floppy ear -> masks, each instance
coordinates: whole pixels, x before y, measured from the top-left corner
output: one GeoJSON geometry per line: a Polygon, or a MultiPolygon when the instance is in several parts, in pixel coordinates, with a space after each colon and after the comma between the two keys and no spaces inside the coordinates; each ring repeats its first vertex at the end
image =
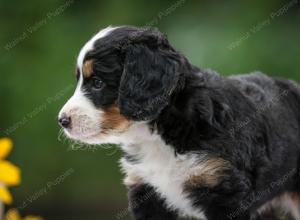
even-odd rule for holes
{"type": "MultiPolygon", "coordinates": [[[[178,62],[175,58],[175,52],[167,47],[162,45],[151,45],[141,42],[128,45],[126,49],[123,74],[121,78],[119,93],[119,100],[118,100],[121,113],[128,118],[138,121],[145,120],[151,120],[158,116],[162,110],[168,105],[172,92],[176,87],[179,75],[178,70],[178,62]]],[[[154,37],[150,39],[151,44],[155,42],[154,37]]]]}

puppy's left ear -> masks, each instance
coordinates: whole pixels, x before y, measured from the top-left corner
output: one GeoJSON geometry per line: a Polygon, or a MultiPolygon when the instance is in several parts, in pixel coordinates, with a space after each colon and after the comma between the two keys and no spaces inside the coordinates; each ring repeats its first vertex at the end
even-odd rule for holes
{"type": "Polygon", "coordinates": [[[121,113],[128,118],[136,121],[147,120],[151,120],[157,117],[160,113],[169,103],[171,94],[176,87],[178,81],[179,75],[178,69],[179,63],[176,52],[170,48],[165,38],[162,34],[144,33],[140,36],[135,36],[136,40],[132,41],[126,48],[123,74],[121,80],[119,90],[119,98],[118,100],[121,113]]]}

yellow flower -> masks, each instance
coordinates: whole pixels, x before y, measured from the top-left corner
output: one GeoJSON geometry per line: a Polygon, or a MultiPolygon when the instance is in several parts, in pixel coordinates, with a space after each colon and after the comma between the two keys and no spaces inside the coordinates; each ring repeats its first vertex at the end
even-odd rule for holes
{"type": "Polygon", "coordinates": [[[20,175],[20,169],[8,161],[3,159],[10,153],[10,152],[12,148],[12,141],[8,138],[4,138],[0,139],[0,200],[7,204],[11,204],[12,202],[12,197],[8,190],[7,191],[7,186],[15,186],[19,184],[21,180],[20,175]]]}
{"type": "Polygon", "coordinates": [[[0,158],[2,159],[6,157],[10,152],[12,148],[12,141],[8,138],[3,138],[1,139],[0,140],[0,158]]]}
{"type": "Polygon", "coordinates": [[[9,209],[7,213],[4,220],[42,220],[44,219],[38,216],[29,216],[22,218],[19,213],[16,209],[9,209]]]}

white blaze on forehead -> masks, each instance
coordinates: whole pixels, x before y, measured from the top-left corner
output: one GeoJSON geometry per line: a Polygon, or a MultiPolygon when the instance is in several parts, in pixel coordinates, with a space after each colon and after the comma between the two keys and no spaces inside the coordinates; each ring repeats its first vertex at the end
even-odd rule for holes
{"type": "Polygon", "coordinates": [[[117,28],[118,27],[112,27],[110,26],[100,31],[95,35],[85,44],[81,50],[77,59],[77,64],[80,70],[81,73],[82,69],[84,58],[87,53],[88,52],[92,50],[94,46],[95,41],[96,41],[101,38],[106,36],[108,33],[117,28]]]}
{"type": "Polygon", "coordinates": [[[78,82],[75,90],[74,95],[83,95],[83,90],[82,92],[81,88],[83,84],[83,76],[84,75],[80,74],[78,82]]]}

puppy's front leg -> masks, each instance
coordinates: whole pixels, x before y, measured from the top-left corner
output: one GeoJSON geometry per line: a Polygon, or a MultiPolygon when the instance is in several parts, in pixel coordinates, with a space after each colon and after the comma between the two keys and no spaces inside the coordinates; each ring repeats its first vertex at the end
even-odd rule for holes
{"type": "Polygon", "coordinates": [[[159,196],[151,186],[144,184],[140,185],[135,185],[130,187],[129,192],[129,202],[131,211],[134,219],[137,220],[176,220],[177,216],[175,212],[167,209],[165,203],[165,201],[161,198],[159,196]]]}

